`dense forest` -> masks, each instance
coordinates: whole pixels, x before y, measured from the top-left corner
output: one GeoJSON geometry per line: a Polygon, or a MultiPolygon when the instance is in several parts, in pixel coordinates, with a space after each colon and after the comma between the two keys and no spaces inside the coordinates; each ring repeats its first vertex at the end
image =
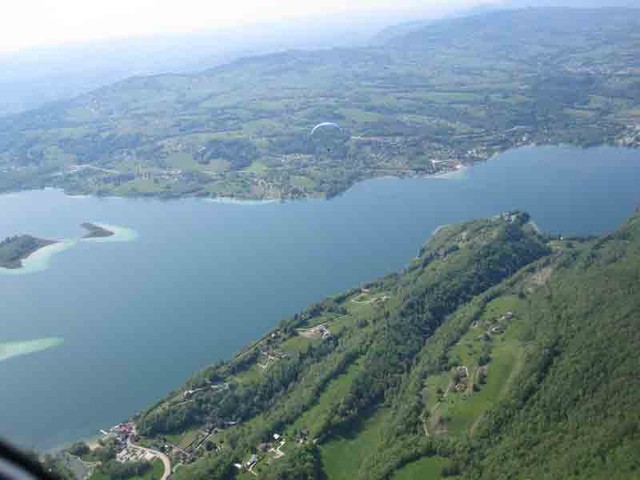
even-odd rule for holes
{"type": "MultiPolygon", "coordinates": [[[[194,375],[185,385],[134,418],[140,437],[138,443],[166,452],[179,467],[172,478],[213,479],[384,479],[456,478],[460,479],[567,478],[637,478],[640,473],[640,423],[637,367],[640,362],[640,214],[636,214],[617,231],[599,238],[567,238],[540,234],[525,212],[513,212],[439,229],[404,270],[316,304],[290,318],[230,360],[213,365],[194,375]]],[[[106,463],[114,456],[102,447],[106,463]]]]}
{"type": "Polygon", "coordinates": [[[54,186],[70,192],[110,195],[196,196],[254,198],[288,198],[337,195],[359,180],[386,175],[406,176],[432,174],[490,158],[494,154],[520,145],[565,143],[586,146],[607,143],[638,147],[640,140],[638,125],[640,88],[640,9],[571,10],[554,8],[496,12],[432,23],[415,29],[392,29],[377,37],[369,47],[312,51],[292,51],[247,58],[194,75],[166,75],[132,78],[73,99],[0,119],[0,191],[54,186]],[[332,121],[341,128],[312,133],[313,126],[332,121]]]}

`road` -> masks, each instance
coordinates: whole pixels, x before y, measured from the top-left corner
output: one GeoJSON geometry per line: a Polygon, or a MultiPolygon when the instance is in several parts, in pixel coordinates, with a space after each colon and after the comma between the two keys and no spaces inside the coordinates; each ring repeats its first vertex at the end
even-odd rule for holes
{"type": "Polygon", "coordinates": [[[136,445],[129,441],[128,443],[130,448],[141,450],[160,459],[162,461],[164,468],[164,473],[160,480],[168,480],[171,474],[171,465],[169,457],[165,454],[161,452],[140,446],[136,445]]]}

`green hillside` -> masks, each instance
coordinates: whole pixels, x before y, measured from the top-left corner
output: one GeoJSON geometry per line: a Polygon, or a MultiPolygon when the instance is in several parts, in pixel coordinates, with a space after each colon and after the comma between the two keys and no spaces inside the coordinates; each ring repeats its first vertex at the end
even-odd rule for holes
{"type": "Polygon", "coordinates": [[[304,52],[292,51],[245,59],[194,75],[167,75],[132,78],[71,100],[0,119],[0,191],[47,186],[61,187],[71,193],[168,196],[227,196],[243,198],[287,198],[336,195],[361,179],[390,175],[404,176],[430,174],[488,158],[493,154],[522,144],[567,143],[586,145],[609,143],[637,146],[640,142],[637,126],[640,115],[640,9],[575,10],[567,9],[529,9],[494,13],[395,29],[381,35],[371,47],[304,52]],[[310,136],[313,126],[322,122],[336,122],[342,129],[323,129],[310,136]]]}
{"type": "Polygon", "coordinates": [[[640,397],[637,368],[640,363],[640,215],[636,214],[614,234],[588,239],[551,237],[539,234],[524,213],[515,212],[440,229],[403,271],[316,304],[288,319],[232,359],[207,368],[136,418],[142,444],[166,451],[178,467],[173,478],[356,479],[485,478],[489,479],[534,478],[639,478],[640,418],[637,407],[640,397]]]}

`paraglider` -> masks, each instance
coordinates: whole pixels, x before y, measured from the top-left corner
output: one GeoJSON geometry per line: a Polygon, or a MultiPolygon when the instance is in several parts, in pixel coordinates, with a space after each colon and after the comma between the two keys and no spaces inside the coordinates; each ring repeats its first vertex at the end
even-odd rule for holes
{"type": "Polygon", "coordinates": [[[340,131],[341,127],[337,124],[332,122],[322,122],[313,127],[310,134],[312,137],[318,130],[326,128],[332,128],[339,129],[340,131]]]}
{"type": "Polygon", "coordinates": [[[321,152],[325,155],[336,156],[343,156],[346,152],[346,144],[349,138],[348,133],[342,129],[339,125],[333,122],[323,122],[314,126],[311,130],[310,135],[310,139],[316,150],[317,154],[321,152]]]}

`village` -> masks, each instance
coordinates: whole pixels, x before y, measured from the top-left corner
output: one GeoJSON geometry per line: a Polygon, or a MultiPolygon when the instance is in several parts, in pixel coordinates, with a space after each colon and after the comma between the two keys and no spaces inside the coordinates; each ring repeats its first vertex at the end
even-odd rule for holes
{"type": "MultiPolygon", "coordinates": [[[[123,422],[108,429],[99,431],[103,435],[97,445],[112,445],[115,451],[115,461],[122,463],[133,462],[150,462],[156,460],[162,461],[164,468],[163,480],[169,479],[172,473],[183,465],[193,462],[198,455],[198,451],[202,449],[208,452],[214,452],[224,447],[212,443],[208,440],[221,430],[207,425],[202,430],[203,435],[198,435],[189,444],[182,447],[166,442],[159,446],[152,448],[141,445],[144,441],[137,432],[135,422],[123,422]]],[[[273,433],[268,441],[256,445],[253,453],[240,463],[235,463],[234,467],[240,472],[247,472],[257,476],[257,467],[263,462],[271,463],[285,456],[283,448],[287,443],[285,436],[279,433],[273,433]]],[[[91,474],[95,468],[99,466],[101,462],[86,462],[77,457],[74,461],[67,460],[68,465],[76,467],[78,480],[90,478],[91,474]]],[[[300,432],[291,441],[301,444],[308,440],[305,432],[300,432]]],[[[226,427],[236,426],[238,422],[227,422],[226,427]]]]}
{"type": "MultiPolygon", "coordinates": [[[[185,465],[191,464],[201,456],[215,454],[226,448],[224,430],[241,425],[241,420],[232,418],[206,423],[174,435],[161,435],[150,438],[141,435],[134,421],[127,421],[100,432],[102,436],[99,445],[115,449],[115,462],[126,463],[163,461],[165,473],[162,480],[167,480],[171,474],[185,465]]],[[[266,374],[275,364],[288,358],[309,341],[320,342],[333,342],[336,338],[337,323],[350,315],[345,311],[332,318],[324,318],[320,323],[303,328],[297,328],[287,333],[281,329],[274,330],[237,355],[235,361],[245,365],[234,376],[223,381],[210,381],[206,379],[195,385],[187,387],[173,394],[161,408],[173,408],[200,401],[201,396],[222,392],[237,387],[230,385],[266,374]]],[[[238,472],[258,476],[262,465],[274,462],[286,456],[286,445],[303,444],[309,441],[309,430],[301,429],[287,438],[283,432],[272,432],[266,441],[256,444],[243,460],[238,458],[234,466],[238,472]]],[[[362,288],[349,300],[354,308],[367,308],[385,303],[390,297],[383,293],[374,293],[367,288],[362,288]]],[[[98,467],[97,463],[91,464],[92,468],[98,467]]]]}

